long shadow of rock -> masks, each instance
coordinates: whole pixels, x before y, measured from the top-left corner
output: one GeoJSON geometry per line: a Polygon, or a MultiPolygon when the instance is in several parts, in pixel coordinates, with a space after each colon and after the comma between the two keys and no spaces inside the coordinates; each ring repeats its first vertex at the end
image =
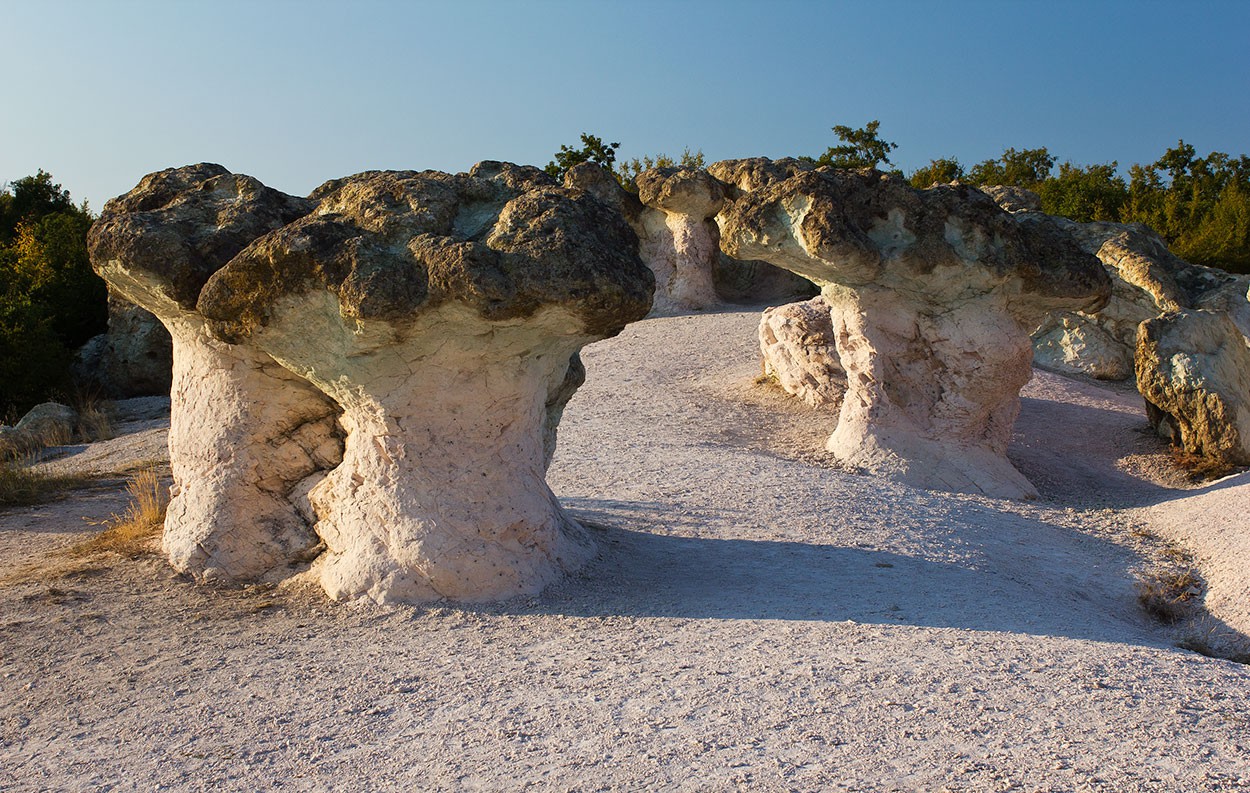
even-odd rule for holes
{"type": "MultiPolygon", "coordinates": [[[[1100,554],[1100,558],[1118,558],[1114,564],[1093,565],[1093,571],[1057,567],[1053,553],[1030,554],[1026,547],[1007,552],[1009,559],[998,559],[992,542],[974,563],[938,561],[881,550],[809,542],[714,538],[660,533],[683,527],[673,521],[673,505],[569,499],[566,503],[574,516],[590,526],[602,550],[597,560],[579,575],[532,601],[501,604],[499,609],[581,616],[617,616],[733,620],[853,621],[859,623],[955,628],[1153,645],[1166,644],[1166,638],[1141,616],[1132,597],[1128,555],[1100,554]]],[[[1057,528],[1032,521],[1038,531],[1057,532],[1057,528]]]]}

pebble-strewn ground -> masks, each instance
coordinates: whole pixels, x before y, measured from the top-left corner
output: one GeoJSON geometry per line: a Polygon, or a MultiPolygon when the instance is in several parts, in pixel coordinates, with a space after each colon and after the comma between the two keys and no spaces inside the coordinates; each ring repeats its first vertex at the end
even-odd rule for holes
{"type": "MultiPolygon", "coordinates": [[[[28,562],[55,565],[45,554],[99,529],[89,524],[125,507],[113,484],[50,504],[0,513],[0,790],[726,790],[870,790],[1185,791],[1250,789],[1250,667],[1175,648],[1183,633],[1151,623],[1135,604],[1134,576],[1160,559],[1165,546],[1148,536],[1163,502],[1185,503],[1190,494],[1142,479],[1157,454],[1132,395],[1039,373],[1027,391],[1013,458],[1044,494],[1039,503],[1021,504],[919,491],[837,471],[818,449],[833,420],[754,384],[756,311],[649,319],[584,352],[590,379],[568,407],[550,483],[571,511],[593,526],[603,552],[587,570],[539,597],[484,607],[385,608],[327,603],[308,584],[222,593],[179,581],[158,559],[106,559],[68,577],[20,571],[28,562]]],[[[1246,487],[1225,487],[1220,512],[1250,512],[1246,487]]]]}

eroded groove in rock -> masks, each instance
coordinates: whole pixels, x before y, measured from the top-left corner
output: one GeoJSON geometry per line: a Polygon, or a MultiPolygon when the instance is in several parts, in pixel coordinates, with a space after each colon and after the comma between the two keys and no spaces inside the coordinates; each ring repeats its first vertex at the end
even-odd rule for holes
{"type": "Polygon", "coordinates": [[[585,343],[614,334],[649,311],[654,279],[637,255],[637,239],[620,213],[585,190],[555,186],[541,170],[484,162],[467,174],[374,172],[329,182],[312,194],[319,204],[313,213],[257,240],[209,280],[197,304],[218,339],[257,347],[339,403],[348,434],[342,465],[308,493],[327,549],[320,575],[324,588],[334,598],[366,596],[378,601],[484,600],[536,592],[561,573],[578,567],[593,551],[586,533],[561,510],[544,477],[560,412],[582,374],[574,355],[585,343]]]}
{"type": "Polygon", "coordinates": [[[847,390],[829,450],[845,463],[919,486],[1007,497],[1033,497],[1035,489],[1007,460],[1005,452],[1019,407],[1019,390],[1029,378],[1032,354],[1029,333],[1049,311],[1099,308],[1110,295],[1110,280],[1099,263],[1064,235],[1043,227],[1017,223],[984,194],[966,186],[939,186],[923,191],[911,189],[901,178],[872,171],[841,171],[825,168],[786,175],[758,164],[746,173],[758,173],[763,184],[737,198],[719,217],[725,251],[736,258],[762,258],[821,284],[823,298],[829,305],[839,361],[846,372],[847,390]]]}
{"type": "Polygon", "coordinates": [[[320,542],[298,507],[300,482],[337,464],[341,454],[340,434],[335,425],[336,406],[308,383],[290,374],[261,351],[212,339],[194,305],[207,278],[255,238],[311,211],[312,203],[264,187],[253,178],[232,174],[220,166],[203,164],[149,174],[131,192],[107,203],[89,238],[93,265],[112,290],[155,314],[173,337],[170,449],[174,485],[164,529],[164,547],[174,567],[205,581],[242,582],[288,572],[288,565],[306,560],[320,542]]]}

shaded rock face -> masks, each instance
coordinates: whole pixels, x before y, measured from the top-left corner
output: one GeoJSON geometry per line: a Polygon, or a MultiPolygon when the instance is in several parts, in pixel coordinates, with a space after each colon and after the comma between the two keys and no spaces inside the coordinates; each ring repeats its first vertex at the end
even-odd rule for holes
{"type": "Polygon", "coordinates": [[[1170,312],[1142,323],[1138,333],[1135,365],[1139,391],[1145,398],[1148,418],[1158,433],[1193,454],[1230,465],[1250,465],[1250,351],[1241,332],[1225,314],[1195,310],[1170,312]]]}
{"type": "Polygon", "coordinates": [[[119,399],[141,396],[168,394],[172,383],[172,340],[168,331],[154,314],[112,293],[108,302],[108,331],[92,339],[78,352],[74,372],[76,380],[110,398],[119,399]]]}
{"type": "Polygon", "coordinates": [[[822,296],[808,300],[767,309],[763,312],[759,328],[759,338],[765,376],[774,377],[783,390],[798,397],[812,407],[839,407],[846,389],[846,373],[843,369],[838,354],[830,307],[822,296]]]}
{"type": "Polygon", "coordinates": [[[743,195],[721,214],[722,244],[731,257],[764,259],[819,283],[829,307],[838,360],[846,372],[847,390],[829,450],[846,463],[919,486],[1007,497],[1031,497],[1036,491],[1004,456],[1019,406],[1019,390],[1029,378],[1032,354],[1029,332],[1049,311],[1099,308],[1110,295],[1110,281],[1100,264],[1065,236],[1041,225],[1018,224],[981,192],[965,186],[939,186],[923,191],[913,190],[900,178],[871,171],[820,170],[799,173],[743,195]]]}
{"type": "Polygon", "coordinates": [[[637,256],[638,239],[619,212],[588,189],[556,186],[541,170],[484,162],[467,174],[374,172],[332,181],[313,191],[314,211],[257,239],[210,279],[197,304],[215,338],[263,352],[337,403],[347,435],[342,464],[307,492],[326,549],[319,571],[324,589],[335,599],[366,596],[377,601],[485,600],[535,592],[593,553],[587,533],[563,512],[543,479],[554,445],[555,422],[584,374],[576,354],[585,343],[614,334],[648,312],[655,279],[637,256]]]}
{"type": "Polygon", "coordinates": [[[212,337],[195,305],[201,288],[212,274],[256,238],[310,212],[312,203],[274,191],[249,177],[231,174],[219,166],[203,164],[149,174],[129,193],[106,204],[88,239],[94,269],[108,282],[111,291],[154,313],[172,337],[172,369],[170,453],[174,483],[164,530],[164,548],[174,567],[203,581],[244,582],[281,574],[314,554],[320,542],[300,505],[309,481],[336,464],[342,452],[335,405],[316,389],[288,372],[266,354],[249,346],[227,344],[212,337]]]}

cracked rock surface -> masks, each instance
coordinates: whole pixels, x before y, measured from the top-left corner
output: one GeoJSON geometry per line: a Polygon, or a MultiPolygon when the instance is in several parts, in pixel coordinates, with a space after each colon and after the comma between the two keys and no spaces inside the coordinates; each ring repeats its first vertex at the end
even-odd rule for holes
{"type": "Polygon", "coordinates": [[[592,546],[584,530],[564,513],[544,480],[560,412],[584,375],[575,353],[590,341],[613,335],[649,311],[654,279],[637,256],[637,239],[620,212],[581,188],[557,186],[538,169],[488,162],[458,176],[434,172],[370,172],[327,183],[313,192],[313,212],[258,239],[209,280],[197,304],[217,338],[262,350],[337,402],[347,434],[343,463],[308,493],[326,549],[318,574],[331,598],[368,597],[376,601],[487,600],[534,592],[591,556],[592,546]]]}
{"type": "Polygon", "coordinates": [[[1250,352],[1239,330],[1226,314],[1198,310],[1171,312],[1142,323],[1138,331],[1136,365],[1138,388],[1145,400],[1148,418],[1158,433],[1191,453],[1231,466],[1250,464],[1250,352]]]}
{"type": "Polygon", "coordinates": [[[163,546],[173,567],[204,581],[232,583],[283,575],[315,553],[320,543],[301,504],[308,482],[339,462],[341,451],[334,404],[306,382],[286,371],[261,350],[213,339],[195,305],[207,279],[252,240],[309,212],[313,203],[269,189],[251,177],[233,174],[218,165],[201,164],[149,174],[130,193],[109,201],[88,236],[93,266],[114,292],[155,314],[173,337],[170,456],[174,481],[164,529],[163,546]]]}
{"type": "Polygon", "coordinates": [[[719,215],[725,252],[737,258],[759,258],[798,273],[818,284],[830,309],[839,361],[846,372],[847,388],[838,424],[826,447],[844,463],[918,486],[1015,498],[1035,496],[1036,490],[1006,459],[1006,449],[1019,408],[1019,390],[1029,380],[1032,351],[1029,333],[1049,311],[1098,309],[1110,295],[1110,280],[1100,264],[1064,234],[1042,223],[1018,223],[982,192],[959,184],[915,191],[902,178],[871,171],[843,171],[825,168],[791,174],[759,164],[747,173],[762,173],[761,185],[739,197],[719,215]]]}

